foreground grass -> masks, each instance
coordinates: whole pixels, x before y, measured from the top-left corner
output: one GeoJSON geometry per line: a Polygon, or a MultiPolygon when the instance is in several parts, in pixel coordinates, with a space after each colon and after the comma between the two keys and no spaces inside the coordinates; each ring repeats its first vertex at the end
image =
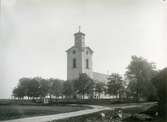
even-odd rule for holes
{"type": "MultiPolygon", "coordinates": [[[[129,107],[128,109],[128,107],[124,109],[122,109],[123,113],[123,118],[125,119],[121,120],[117,119],[112,119],[114,116],[114,111],[112,110],[107,110],[95,113],[85,115],[76,117],[73,117],[65,119],[54,121],[52,122],[166,122],[164,118],[157,116],[159,117],[154,117],[153,120],[142,121],[140,120],[134,119],[130,117],[127,116],[138,113],[141,113],[149,110],[147,109],[151,107],[148,105],[142,105],[144,106],[129,107]],[[105,115],[105,118],[103,118],[99,115],[102,113],[106,114],[105,115]]],[[[113,106],[115,105],[110,105],[113,106]]]]}
{"type": "Polygon", "coordinates": [[[103,111],[103,113],[104,113],[108,116],[104,119],[103,120],[100,116],[100,112],[95,113],[87,115],[86,115],[75,117],[70,118],[61,120],[56,120],[52,122],[166,122],[163,118],[159,117],[153,119],[155,120],[152,120],[144,121],[132,119],[130,118],[131,119],[119,120],[120,119],[111,120],[109,114],[113,113],[111,112],[113,111],[103,111]]]}
{"type": "Polygon", "coordinates": [[[159,117],[155,118],[154,120],[148,121],[135,120],[131,119],[124,120],[123,122],[166,122],[163,118],[159,117]]]}
{"type": "Polygon", "coordinates": [[[63,105],[64,106],[58,105],[60,106],[54,105],[47,106],[37,105],[0,105],[0,120],[7,120],[20,118],[36,116],[47,115],[62,113],[76,111],[85,109],[88,107],[79,106],[63,105]]]}

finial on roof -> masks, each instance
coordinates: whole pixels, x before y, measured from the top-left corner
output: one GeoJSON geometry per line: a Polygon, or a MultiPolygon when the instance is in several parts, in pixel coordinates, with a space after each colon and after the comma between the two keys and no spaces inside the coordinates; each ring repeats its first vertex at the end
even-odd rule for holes
{"type": "Polygon", "coordinates": [[[79,27],[79,33],[81,29],[81,28],[80,24],[79,27]]]}
{"type": "Polygon", "coordinates": [[[78,32],[74,33],[74,35],[81,35],[85,36],[85,34],[81,32],[81,26],[79,24],[78,28],[78,32]]]}

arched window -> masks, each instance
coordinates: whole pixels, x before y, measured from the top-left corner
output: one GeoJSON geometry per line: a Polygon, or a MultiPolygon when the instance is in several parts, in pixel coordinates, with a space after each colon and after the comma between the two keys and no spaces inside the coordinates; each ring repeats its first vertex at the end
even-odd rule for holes
{"type": "Polygon", "coordinates": [[[89,69],[89,61],[90,60],[86,59],[86,68],[89,69]]]}
{"type": "Polygon", "coordinates": [[[73,62],[73,68],[76,68],[76,59],[74,57],[73,62]]]}
{"type": "Polygon", "coordinates": [[[73,54],[77,53],[75,52],[77,51],[73,50],[73,54]]]}

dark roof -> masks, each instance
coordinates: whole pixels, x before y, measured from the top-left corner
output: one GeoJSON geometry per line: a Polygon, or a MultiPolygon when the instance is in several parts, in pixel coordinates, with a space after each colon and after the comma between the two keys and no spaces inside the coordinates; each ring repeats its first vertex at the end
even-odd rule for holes
{"type": "Polygon", "coordinates": [[[72,49],[76,47],[74,46],[72,46],[72,47],[66,50],[66,52],[67,52],[72,49]]]}
{"type": "Polygon", "coordinates": [[[93,53],[93,51],[89,46],[85,47],[88,49],[93,53]]]}
{"type": "MultiPolygon", "coordinates": [[[[72,46],[72,47],[65,51],[67,52],[74,48],[76,48],[76,46],[72,46]]],[[[85,49],[87,49],[91,51],[92,54],[93,52],[93,50],[89,47],[85,47],[85,49]]]]}
{"type": "Polygon", "coordinates": [[[109,75],[101,73],[95,72],[93,72],[93,79],[98,82],[107,82],[108,80],[109,75]]]}
{"type": "Polygon", "coordinates": [[[79,32],[73,34],[76,35],[84,35],[85,37],[85,34],[79,31],[79,32]]]}

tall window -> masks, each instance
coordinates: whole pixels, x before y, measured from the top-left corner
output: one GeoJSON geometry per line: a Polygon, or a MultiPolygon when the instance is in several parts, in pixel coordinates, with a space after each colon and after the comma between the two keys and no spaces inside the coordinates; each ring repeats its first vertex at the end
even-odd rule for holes
{"type": "Polygon", "coordinates": [[[77,53],[75,52],[77,51],[73,50],[73,54],[77,53]]]}
{"type": "Polygon", "coordinates": [[[76,59],[74,57],[73,62],[73,68],[76,68],[76,59]]]}
{"type": "Polygon", "coordinates": [[[86,59],[86,68],[89,69],[89,61],[90,60],[86,59]]]}

